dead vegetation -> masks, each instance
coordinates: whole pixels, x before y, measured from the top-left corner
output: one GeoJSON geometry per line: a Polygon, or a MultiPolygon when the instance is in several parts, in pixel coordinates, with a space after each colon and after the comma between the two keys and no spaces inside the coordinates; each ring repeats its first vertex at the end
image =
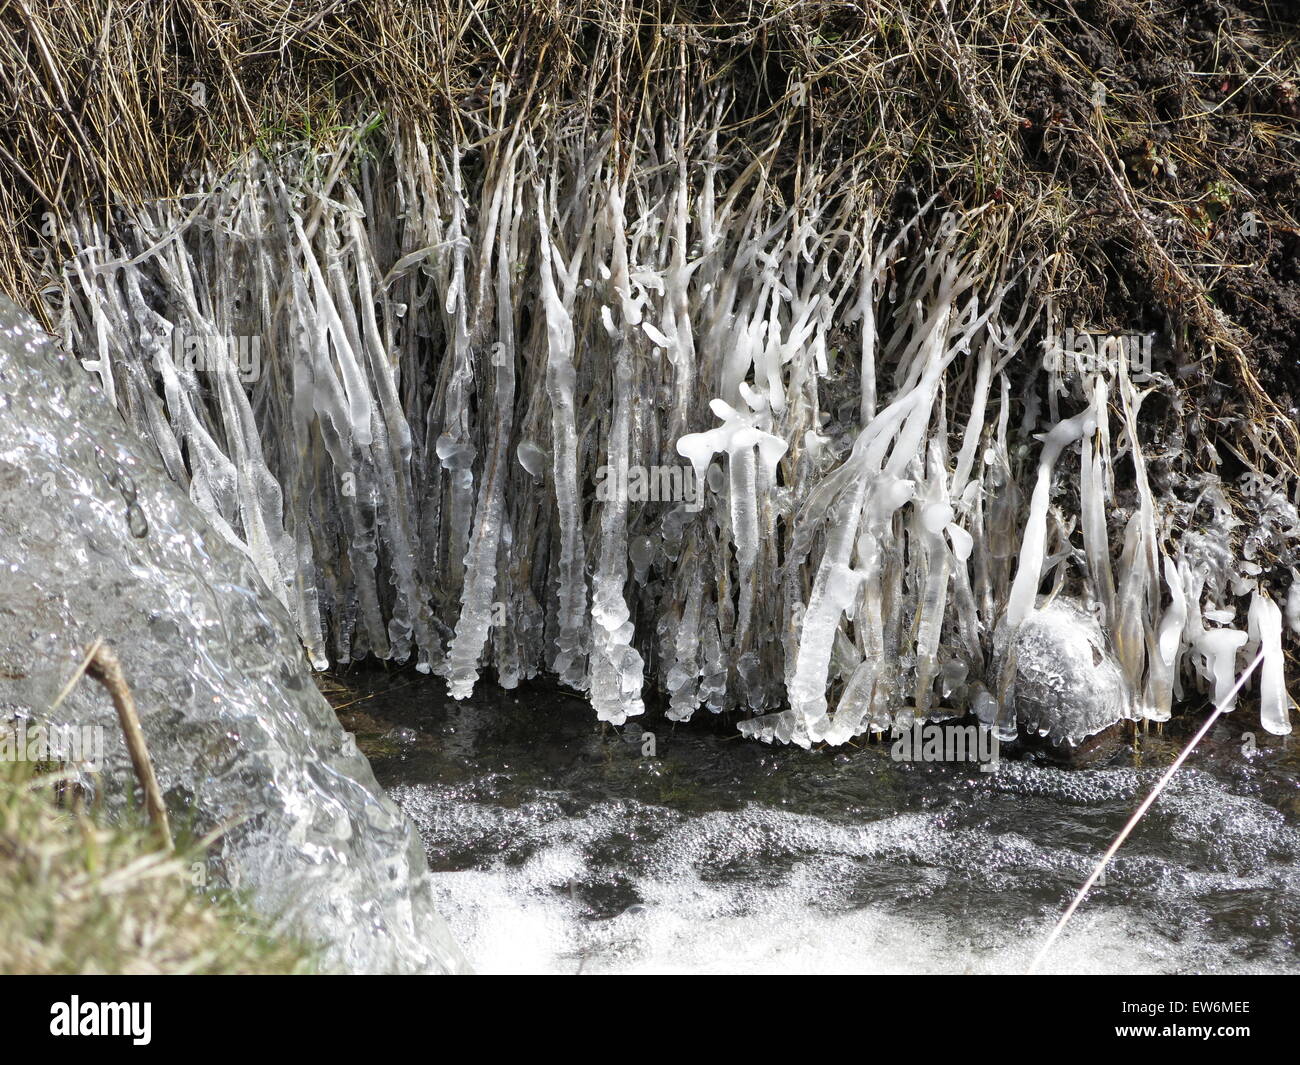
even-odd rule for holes
{"type": "MultiPolygon", "coordinates": [[[[784,129],[779,148],[763,161],[774,189],[794,192],[821,173],[855,174],[888,222],[898,223],[931,195],[972,212],[1015,241],[1020,254],[1048,264],[1034,298],[1053,300],[1066,323],[1101,330],[1157,332],[1170,351],[1192,418],[1171,412],[1169,438],[1229,482],[1258,470],[1296,472],[1300,468],[1299,399],[1300,295],[1297,136],[1300,54],[1293,14],[1264,2],[1093,0],[716,0],[709,2],[605,0],[583,5],[456,0],[309,3],[275,0],[238,3],[15,0],[0,13],[0,285],[42,316],[46,263],[74,250],[59,228],[74,207],[87,206],[118,226],[109,208],[190,190],[196,170],[223,166],[248,146],[334,145],[359,129],[390,144],[413,136],[471,144],[483,134],[493,84],[509,83],[512,105],[537,131],[579,112],[614,133],[616,151],[673,115],[725,94],[724,155],[734,168],[756,158],[774,121],[784,129]]],[[[1295,560],[1267,558],[1280,577],[1295,560]]]]}
{"type": "Polygon", "coordinates": [[[741,151],[747,125],[791,111],[791,132],[775,165],[797,184],[813,154],[867,159],[876,198],[901,210],[934,191],[969,207],[991,202],[1015,214],[1018,227],[1056,257],[1052,279],[1067,319],[1102,328],[1161,328],[1175,344],[1227,363],[1216,378],[1282,437],[1282,462],[1295,464],[1296,347],[1299,304],[1296,144],[1300,58],[1294,26],[1269,4],[947,0],[717,0],[713,3],[615,0],[579,5],[456,0],[305,3],[288,0],[210,3],[193,0],[13,0],[0,17],[0,223],[5,251],[0,286],[38,312],[39,269],[30,252],[43,238],[57,240],[57,220],[73,204],[129,202],[178,191],[193,167],[222,161],[259,140],[331,140],[366,116],[436,131],[483,107],[493,78],[512,82],[512,97],[544,112],[583,107],[627,137],[683,94],[724,83],[731,91],[730,129],[741,151]]]}
{"type": "Polygon", "coordinates": [[[68,775],[26,762],[0,762],[0,949],[0,973],[17,974],[207,974],[311,972],[313,956],[301,946],[272,937],[264,923],[252,918],[229,896],[208,899],[195,883],[204,867],[200,850],[191,847],[175,852],[158,848],[154,830],[145,826],[107,826],[94,809],[86,809],[68,775]]]}

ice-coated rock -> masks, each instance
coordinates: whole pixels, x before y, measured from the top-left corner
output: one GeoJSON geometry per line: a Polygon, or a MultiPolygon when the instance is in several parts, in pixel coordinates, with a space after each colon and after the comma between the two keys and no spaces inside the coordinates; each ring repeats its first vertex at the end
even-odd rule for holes
{"type": "Polygon", "coordinates": [[[1060,596],[1029,614],[1015,637],[1016,670],[1012,697],[1018,723],[1024,731],[1046,738],[1058,746],[1073,747],[1131,715],[1131,697],[1126,680],[1097,620],[1075,600],[1060,596]]]}
{"type": "Polygon", "coordinates": [[[245,558],[213,531],[198,509],[166,475],[155,451],[131,432],[85,371],[13,304],[0,296],[0,718],[104,726],[104,762],[99,772],[109,798],[119,800],[133,774],[107,693],[85,678],[52,715],[47,712],[93,639],[102,638],[116,650],[133,693],[174,827],[199,832],[230,826],[210,852],[213,873],[303,936],[326,944],[326,963],[356,971],[457,971],[465,962],[433,907],[422,850],[411,824],[378,786],[369,766],[312,683],[288,614],[245,558]]]}

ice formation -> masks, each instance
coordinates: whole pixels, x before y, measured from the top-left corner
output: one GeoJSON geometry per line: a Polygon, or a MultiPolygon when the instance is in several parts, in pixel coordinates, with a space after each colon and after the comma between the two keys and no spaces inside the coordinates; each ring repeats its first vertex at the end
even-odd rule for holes
{"type": "Polygon", "coordinates": [[[369,765],[311,681],[289,617],[265,588],[248,559],[222,541],[164,470],[152,446],[128,428],[87,376],[31,318],[0,296],[0,617],[0,728],[23,722],[103,728],[104,759],[85,780],[118,805],[135,774],[108,697],[86,680],[50,711],[91,641],[101,638],[113,646],[132,688],[150,754],[174,825],[197,837],[215,833],[208,853],[212,887],[224,883],[307,942],[323,944],[327,966],[356,971],[458,971],[464,960],[433,907],[424,854],[410,822],[377,785],[369,765]]]}
{"type": "MultiPolygon", "coordinates": [[[[616,137],[580,111],[537,133],[498,88],[456,141],[401,132],[363,152],[354,138],[330,155],[283,147],[197,179],[186,196],[63,222],[48,295],[52,317],[130,422],[155,441],[166,466],[227,540],[245,552],[290,612],[315,666],[373,655],[441,671],[455,696],[466,697],[488,668],[504,686],[544,672],[587,694],[600,718],[620,724],[662,694],[672,718],[739,710],[745,734],[807,745],[972,709],[1005,735],[1016,729],[1012,648],[1047,596],[1068,592],[1088,607],[1123,678],[1125,715],[1163,721],[1175,698],[1214,693],[1240,664],[1245,634],[1223,612],[1255,594],[1250,623],[1270,662],[1261,679],[1265,728],[1289,730],[1281,641],[1295,639],[1298,596],[1263,570],[1265,552],[1296,560],[1295,486],[1278,472],[1258,528],[1244,533],[1218,479],[1196,473],[1199,444],[1157,443],[1142,409],[1153,389],[1179,414],[1171,435],[1200,431],[1168,373],[1141,392],[1125,372],[1068,374],[1041,359],[1035,338],[1045,314],[1038,263],[1020,261],[1009,211],[917,204],[894,232],[860,174],[809,166],[791,188],[768,175],[790,132],[778,121],[762,143],[720,143],[721,122],[668,117],[616,137]],[[261,370],[244,376],[219,343],[205,365],[173,357],[189,337],[256,339],[261,370]],[[635,471],[676,494],[593,493],[607,471],[635,471]]],[[[1268,467],[1268,441],[1258,439],[1255,469],[1268,467]]]]}
{"type": "Polygon", "coordinates": [[[1032,612],[1018,630],[1014,650],[1014,703],[1020,725],[1061,745],[1093,735],[1120,720],[1134,718],[1132,692],[1121,667],[1108,646],[1104,632],[1095,617],[1074,600],[1058,596],[1032,612]]]}

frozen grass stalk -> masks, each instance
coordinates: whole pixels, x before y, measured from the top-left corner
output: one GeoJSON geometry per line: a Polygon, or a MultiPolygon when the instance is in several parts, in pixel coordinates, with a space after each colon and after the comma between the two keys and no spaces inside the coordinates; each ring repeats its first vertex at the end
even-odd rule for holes
{"type": "Polygon", "coordinates": [[[809,746],[973,710],[1006,739],[1016,731],[1015,638],[1047,596],[1066,595],[1092,608],[1124,673],[1132,714],[1164,721],[1178,698],[1229,691],[1246,651],[1263,649],[1260,696],[1269,732],[1289,728],[1284,656],[1300,625],[1297,584],[1279,588],[1246,553],[1294,556],[1300,530],[1284,491],[1272,524],[1247,543],[1216,477],[1185,465],[1149,474],[1149,393],[1178,399],[1174,381],[1044,368],[1037,323],[1053,319],[1044,260],[1014,233],[1009,210],[914,203],[896,220],[862,168],[809,154],[794,183],[777,180],[777,161],[798,131],[788,109],[736,140],[723,97],[679,98],[657,122],[609,129],[586,110],[529,109],[496,86],[453,138],[433,140],[412,125],[343,138],[332,150],[284,144],[198,178],[184,196],[121,209],[110,227],[85,215],[65,221],[71,253],[50,275],[51,313],[123,414],[156,443],[165,464],[223,536],[243,549],[292,615],[314,666],[375,655],[438,670],[462,699],[489,669],[503,685],[545,673],[586,694],[601,719],[621,724],[662,694],[672,719],[737,710],[746,735],[809,746]],[[233,358],[241,338],[258,342],[255,367],[233,358]],[[1209,527],[1187,518],[1195,498],[1213,515],[1209,527]]]}

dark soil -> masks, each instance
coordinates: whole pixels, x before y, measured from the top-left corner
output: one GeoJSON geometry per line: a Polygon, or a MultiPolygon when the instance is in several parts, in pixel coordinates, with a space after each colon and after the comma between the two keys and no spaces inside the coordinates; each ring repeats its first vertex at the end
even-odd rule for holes
{"type": "Polygon", "coordinates": [[[1204,290],[1210,304],[1226,316],[1264,389],[1293,420],[1300,395],[1300,233],[1293,213],[1300,202],[1300,174],[1294,144],[1298,130],[1296,81],[1277,66],[1280,38],[1296,34],[1289,5],[1209,2],[1170,6],[1151,27],[1136,19],[1134,6],[1102,1],[1040,5],[1062,50],[1078,60],[1064,69],[1046,63],[1027,67],[1012,99],[1021,116],[1019,142],[1027,172],[1063,185],[1075,207],[1070,252],[1084,277],[1061,296],[1065,312],[1099,328],[1145,328],[1162,317],[1175,329],[1186,305],[1158,298],[1165,287],[1136,240],[1134,214],[1118,195],[1106,165],[1121,166],[1143,216],[1171,256],[1204,290]],[[1115,154],[1105,162],[1096,150],[1097,129],[1112,136],[1115,154]]]}

